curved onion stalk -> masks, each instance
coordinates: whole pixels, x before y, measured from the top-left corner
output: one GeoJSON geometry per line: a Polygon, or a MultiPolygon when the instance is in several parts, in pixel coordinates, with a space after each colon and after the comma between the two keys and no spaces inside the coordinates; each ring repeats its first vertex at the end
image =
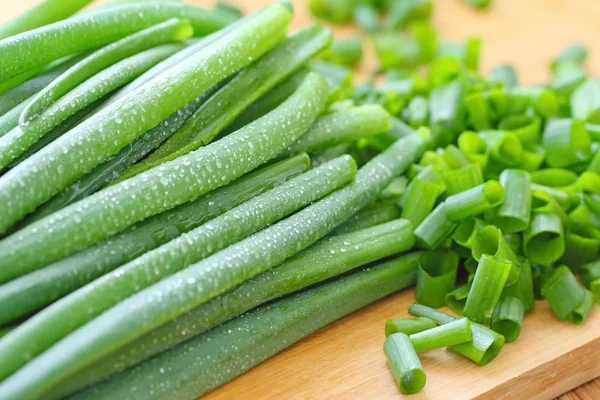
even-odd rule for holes
{"type": "Polygon", "coordinates": [[[0,178],[0,232],[4,232],[12,225],[41,204],[102,162],[119,151],[134,139],[155,126],[203,92],[250,63],[274,46],[282,37],[287,29],[291,16],[289,9],[282,4],[275,4],[247,18],[236,29],[217,40],[178,66],[163,73],[160,78],[141,87],[102,110],[0,178]]]}
{"type": "Polygon", "coordinates": [[[90,104],[134,79],[145,71],[181,49],[183,45],[179,44],[169,44],[150,49],[123,60],[100,72],[73,90],[53,104],[38,117],[28,121],[17,127],[0,139],[0,170],[6,167],[25,152],[41,138],[64,121],[90,104]]]}
{"type": "Polygon", "coordinates": [[[0,42],[0,80],[5,80],[13,77],[26,70],[47,64],[59,58],[99,47],[115,41],[143,29],[172,18],[186,19],[190,21],[196,35],[201,36],[222,28],[235,20],[228,14],[206,10],[195,6],[163,2],[153,2],[154,3],[124,5],[89,15],[83,15],[75,17],[5,39],[0,42]]]}
{"type": "Polygon", "coordinates": [[[135,55],[140,52],[165,43],[184,39],[193,36],[193,28],[186,20],[172,19],[142,30],[109,45],[91,54],[70,68],[38,93],[28,104],[20,117],[20,124],[25,130],[30,129],[30,125],[34,119],[40,118],[40,114],[52,104],[82,83],[117,62],[135,55]]]}
{"type": "Polygon", "coordinates": [[[264,94],[287,76],[302,66],[308,59],[317,54],[331,42],[332,38],[331,32],[318,24],[312,24],[291,35],[270,52],[255,63],[243,70],[201,106],[176,133],[147,158],[124,173],[120,180],[129,178],[149,169],[188,153],[208,144],[250,104],[264,94]],[[244,97],[239,95],[245,93],[244,97]]]}

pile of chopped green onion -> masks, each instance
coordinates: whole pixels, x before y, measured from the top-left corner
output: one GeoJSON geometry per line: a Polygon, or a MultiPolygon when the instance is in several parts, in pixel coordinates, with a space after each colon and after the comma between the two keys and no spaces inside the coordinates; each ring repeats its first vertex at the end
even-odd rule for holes
{"type": "MultiPolygon", "coordinates": [[[[353,93],[353,104],[380,104],[392,115],[394,128],[384,134],[362,139],[344,150],[367,157],[413,129],[430,129],[437,147],[428,151],[386,190],[388,202],[395,197],[402,216],[413,224],[417,248],[425,249],[416,272],[416,304],[408,310],[419,317],[387,321],[385,351],[392,373],[403,393],[415,393],[425,385],[425,374],[415,352],[447,347],[482,365],[496,357],[504,344],[517,340],[525,313],[534,308],[536,299],[545,299],[558,319],[581,325],[588,317],[595,302],[600,302],[600,134],[600,81],[585,76],[586,49],[576,44],[566,49],[550,64],[554,79],[547,85],[519,86],[515,68],[501,64],[486,78],[478,72],[480,41],[473,37],[462,44],[440,43],[436,31],[428,22],[433,6],[429,0],[367,4],[360,2],[333,2],[313,0],[313,10],[340,7],[341,3],[353,8],[354,21],[371,35],[384,77],[358,86],[353,93]],[[457,319],[434,309],[445,305],[463,318],[457,319]]],[[[326,15],[337,15],[329,10],[326,15]]]]}
{"type": "MultiPolygon", "coordinates": [[[[552,62],[553,81],[546,85],[519,87],[515,69],[499,65],[488,78],[478,72],[480,41],[474,37],[463,44],[441,43],[430,21],[432,3],[427,0],[402,1],[314,0],[309,3],[314,14],[334,22],[356,21],[372,37],[381,68],[371,79],[354,86],[351,68],[362,60],[362,38],[350,37],[334,43],[331,32],[316,22],[288,34],[293,9],[285,0],[248,15],[223,2],[210,10],[171,0],[115,0],[82,10],[91,0],[47,0],[0,28],[0,399],[197,399],[327,324],[399,290],[416,284],[416,302],[409,310],[416,318],[392,319],[385,324],[385,353],[401,392],[414,394],[424,386],[426,377],[417,353],[444,346],[482,366],[495,359],[505,343],[518,339],[524,315],[545,298],[558,319],[582,325],[600,296],[600,82],[584,74],[585,48],[573,45],[552,62]],[[435,310],[446,305],[460,318],[435,310]]],[[[470,0],[469,4],[484,8],[490,2],[470,0]]]]}

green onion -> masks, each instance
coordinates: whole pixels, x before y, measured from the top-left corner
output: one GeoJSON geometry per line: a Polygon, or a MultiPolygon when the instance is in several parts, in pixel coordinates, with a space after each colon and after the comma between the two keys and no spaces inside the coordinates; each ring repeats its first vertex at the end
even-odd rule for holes
{"type": "Polygon", "coordinates": [[[464,109],[462,99],[464,92],[461,82],[456,81],[437,88],[432,91],[430,97],[430,108],[429,112],[430,116],[429,121],[433,131],[439,135],[439,144],[444,145],[454,141],[454,140],[464,129],[464,109]]]}
{"type": "MultiPolygon", "coordinates": [[[[288,259],[278,266],[257,276],[252,279],[154,330],[79,372],[58,388],[61,396],[101,380],[173,347],[202,333],[261,304],[344,273],[355,268],[407,249],[412,246],[411,229],[407,221],[399,220],[348,234],[323,239],[301,252],[288,259]]],[[[395,258],[383,264],[391,268],[402,263],[405,270],[414,269],[421,254],[417,252],[395,258]]],[[[409,282],[414,282],[414,272],[410,277],[409,282]]],[[[430,320],[430,327],[435,327],[434,322],[430,320]]]]}
{"type": "Polygon", "coordinates": [[[447,323],[435,328],[416,333],[410,335],[410,340],[414,347],[415,351],[420,352],[439,348],[448,347],[467,342],[472,341],[472,330],[470,321],[465,318],[461,318],[454,321],[447,323]]]}
{"type": "Polygon", "coordinates": [[[491,125],[487,100],[482,92],[474,92],[467,95],[464,100],[470,124],[478,131],[490,129],[491,125]]]}
{"type": "Polygon", "coordinates": [[[521,326],[525,310],[522,302],[518,298],[512,297],[501,297],[494,310],[491,322],[491,328],[505,337],[506,343],[510,343],[516,340],[520,334],[521,326]]]}
{"type": "Polygon", "coordinates": [[[547,191],[541,190],[534,190],[532,193],[532,209],[533,213],[545,213],[554,214],[558,215],[563,223],[567,221],[567,215],[555,199],[547,191]]]}
{"type": "Polygon", "coordinates": [[[308,132],[301,137],[296,143],[289,148],[286,154],[291,154],[299,152],[306,152],[311,153],[346,142],[352,142],[364,137],[368,137],[386,131],[392,127],[389,114],[380,105],[362,105],[364,106],[353,107],[335,113],[329,114],[318,119],[308,132]]]}
{"type": "Polygon", "coordinates": [[[180,382],[176,390],[177,398],[195,399],[227,382],[318,329],[375,301],[414,283],[417,258],[409,255],[373,268],[327,283],[263,306],[218,327],[113,378],[78,395],[75,399],[97,400],[102,399],[141,399],[167,400],[175,394],[172,382],[180,382]],[[256,331],[256,336],[247,334],[256,331]],[[182,369],[175,366],[186,365],[182,369]]]}
{"type": "Polygon", "coordinates": [[[573,311],[569,318],[570,322],[577,325],[581,325],[586,321],[594,306],[594,295],[590,290],[585,290],[583,299],[577,307],[573,311]]]}
{"type": "Polygon", "coordinates": [[[513,170],[509,169],[502,172],[500,176],[500,182],[505,192],[505,199],[496,212],[494,219],[494,224],[498,226],[503,232],[508,233],[519,232],[525,230],[530,221],[531,203],[531,178],[529,174],[521,170],[513,170]]]}
{"type": "Polygon", "coordinates": [[[455,287],[458,268],[459,258],[453,251],[436,251],[424,253],[418,268],[415,295],[417,302],[432,307],[437,308],[445,305],[445,295],[455,287]]]}
{"type": "Polygon", "coordinates": [[[414,39],[397,32],[387,31],[389,32],[379,32],[371,36],[375,50],[376,55],[381,69],[385,71],[396,68],[414,68],[420,64],[421,60],[421,49],[418,42],[414,39]]]}
{"type": "Polygon", "coordinates": [[[553,266],[546,266],[539,264],[531,264],[532,271],[532,275],[534,290],[534,296],[536,300],[543,300],[542,289],[544,283],[552,274],[553,270],[553,266]]]}
{"type": "Polygon", "coordinates": [[[168,139],[153,153],[145,160],[126,171],[118,180],[123,180],[166,162],[186,154],[208,144],[251,103],[272,88],[279,82],[297,69],[311,57],[318,53],[331,42],[331,32],[318,24],[311,24],[295,33],[283,41],[274,49],[259,60],[242,71],[198,108],[195,112],[175,134],[168,139]],[[249,96],[239,96],[239,93],[249,93],[249,96]]]}
{"type": "Polygon", "coordinates": [[[483,184],[484,182],[483,175],[480,164],[476,162],[455,170],[443,171],[442,175],[444,180],[448,195],[451,196],[468,190],[483,184]]]}
{"type": "Polygon", "coordinates": [[[573,93],[570,100],[571,109],[573,118],[591,123],[600,123],[600,81],[597,79],[588,79],[579,86],[573,93]]]}
{"type": "Polygon", "coordinates": [[[391,320],[386,321],[385,328],[385,332],[386,338],[395,333],[403,333],[409,335],[431,329],[437,327],[434,321],[428,318],[424,317],[417,317],[415,318],[407,318],[391,320]]]}
{"type": "Polygon", "coordinates": [[[528,144],[524,149],[519,167],[524,170],[530,172],[538,170],[542,165],[545,159],[545,149],[541,145],[535,144],[528,144]]]}
{"type": "Polygon", "coordinates": [[[478,218],[469,218],[460,222],[457,227],[453,235],[453,240],[460,245],[466,248],[471,249],[473,245],[475,239],[479,230],[482,229],[488,225],[486,222],[478,218]]]}
{"type": "Polygon", "coordinates": [[[525,230],[523,238],[523,249],[526,256],[534,263],[549,265],[559,260],[563,255],[565,251],[564,231],[561,219],[557,214],[541,213],[534,213],[530,226],[525,230]]]}
{"type": "Polygon", "coordinates": [[[353,74],[351,69],[341,66],[325,62],[326,61],[318,60],[311,64],[312,69],[325,77],[329,82],[331,89],[330,101],[340,100],[344,98],[352,92],[352,84],[353,74]]]}
{"type": "Polygon", "coordinates": [[[450,168],[454,169],[458,169],[466,166],[470,164],[469,160],[465,156],[460,149],[453,145],[447,145],[442,154],[442,158],[450,168]]]}
{"type": "Polygon", "coordinates": [[[479,163],[481,167],[485,167],[488,161],[488,145],[477,133],[468,131],[462,133],[458,138],[458,147],[466,156],[471,162],[475,163],[475,162],[479,163]]]}
{"type": "MultiPolygon", "coordinates": [[[[0,354],[6,350],[13,355],[9,358],[18,363],[28,359],[23,354],[38,354],[118,302],[216,252],[245,238],[342,186],[352,179],[356,170],[355,163],[349,156],[345,156],[306,173],[286,183],[250,200],[197,228],[143,255],[109,274],[65,298],[21,327],[3,348],[0,342],[0,354]],[[42,340],[39,336],[47,327],[70,315],[69,322],[54,330],[52,335],[44,334],[42,340]]],[[[6,363],[5,368],[14,368],[19,365],[6,363]]]]}
{"type": "Polygon", "coordinates": [[[0,178],[0,232],[5,232],[11,225],[97,165],[121,149],[135,138],[153,127],[216,83],[242,68],[273,46],[287,28],[291,16],[288,7],[275,3],[247,19],[235,29],[178,66],[162,74],[157,84],[147,84],[105,108],[36,154],[17,166],[0,178]],[[241,45],[245,51],[218,51],[224,48],[236,48],[241,45]],[[247,45],[256,42],[257,46],[247,45]]]}
{"type": "Polygon", "coordinates": [[[504,190],[502,186],[498,181],[491,180],[483,184],[459,193],[452,195],[445,200],[445,212],[448,219],[452,221],[458,222],[467,218],[474,216],[498,206],[504,201],[504,190]]]}
{"type": "Polygon", "coordinates": [[[569,191],[577,185],[578,175],[572,171],[560,168],[548,168],[532,172],[531,175],[533,183],[550,187],[565,191],[569,191]]]}
{"type": "Polygon", "coordinates": [[[430,0],[405,0],[407,1],[395,2],[389,2],[389,12],[386,18],[385,25],[387,28],[394,29],[399,29],[405,27],[411,22],[418,20],[425,20],[429,19],[432,13],[433,5],[430,0]]]}
{"type": "Polygon", "coordinates": [[[521,160],[523,148],[519,139],[515,134],[503,131],[482,131],[479,135],[487,144],[490,155],[497,161],[509,166],[518,166],[521,160]]]}
{"type": "Polygon", "coordinates": [[[559,98],[551,89],[539,86],[532,86],[528,87],[515,87],[504,91],[508,102],[506,111],[510,114],[523,114],[529,107],[533,107],[535,112],[545,117],[551,117],[556,116],[559,110],[559,98]]]}
{"type": "Polygon", "coordinates": [[[361,60],[363,54],[361,38],[356,36],[351,36],[338,40],[334,41],[328,49],[324,51],[321,57],[324,60],[331,63],[351,67],[356,66],[361,60]]]}
{"type": "Polygon", "coordinates": [[[355,231],[367,228],[387,222],[388,222],[401,217],[401,213],[399,209],[395,204],[387,203],[377,204],[372,206],[368,206],[356,213],[345,222],[332,231],[331,235],[338,235],[355,231]]]}
{"type": "Polygon", "coordinates": [[[25,13],[0,26],[0,40],[11,36],[56,22],[65,19],[90,3],[93,0],[45,0],[25,13]]]}
{"type": "Polygon", "coordinates": [[[390,369],[399,388],[403,394],[410,394],[417,393],[425,386],[426,376],[418,357],[409,337],[405,334],[401,333],[396,333],[386,338],[384,346],[384,350],[390,369]]]}
{"type": "Polygon", "coordinates": [[[594,294],[595,300],[598,303],[600,303],[600,261],[595,261],[585,265],[581,267],[580,272],[582,281],[587,288],[594,294]]]}
{"type": "MultiPolygon", "coordinates": [[[[472,337],[472,341],[456,345],[450,347],[451,350],[481,365],[486,365],[498,355],[504,344],[505,340],[503,336],[483,325],[471,321],[472,337]]],[[[409,308],[409,312],[414,315],[423,317],[427,317],[439,324],[447,324],[457,319],[447,314],[423,305],[417,304],[412,304],[409,308]]]]}
{"type": "Polygon", "coordinates": [[[91,14],[78,16],[2,40],[0,46],[0,79],[5,80],[13,77],[23,71],[43,65],[62,57],[99,47],[171,18],[188,19],[192,25],[196,35],[201,36],[223,28],[234,20],[231,16],[215,11],[210,11],[191,5],[164,2],[162,3],[132,4],[108,9],[91,14]]]}
{"type": "Polygon", "coordinates": [[[518,79],[516,71],[512,65],[506,64],[502,64],[495,66],[492,70],[490,78],[493,81],[502,83],[504,87],[509,88],[518,86],[518,79]]]}
{"type": "MultiPolygon", "coordinates": [[[[542,294],[551,306],[553,312],[559,320],[568,320],[572,323],[577,324],[583,323],[587,317],[588,310],[589,296],[585,293],[587,292],[579,283],[569,268],[563,265],[554,270],[552,274],[544,283],[542,287],[542,294]]],[[[591,303],[593,304],[593,298],[591,303]]]]}
{"type": "Polygon", "coordinates": [[[402,218],[408,219],[415,227],[418,227],[434,208],[437,198],[443,193],[444,187],[434,183],[416,178],[412,181],[406,193],[402,213],[402,218]]]}
{"type": "Polygon", "coordinates": [[[380,23],[377,9],[373,5],[365,3],[359,3],[354,7],[353,18],[356,25],[370,33],[376,32],[379,28],[380,23]]]}
{"type": "MultiPolygon", "coordinates": [[[[390,149],[374,158],[359,170],[354,182],[286,219],[187,268],[126,299],[69,335],[15,373],[0,385],[0,390],[14,397],[44,392],[64,378],[89,365],[109,352],[116,350],[155,328],[230,289],[248,279],[274,266],[323,237],[336,226],[363,207],[387,185],[394,175],[399,175],[424,151],[429,138],[414,134],[398,142],[390,149]],[[54,353],[65,354],[62,346],[85,348],[86,358],[80,357],[81,352],[71,352],[58,363],[54,353]],[[47,362],[52,362],[52,370],[46,367],[47,362]],[[210,281],[210,286],[201,283],[210,281]],[[133,305],[136,312],[131,313],[133,305]]],[[[22,340],[22,335],[15,335],[22,340]]]]}
{"type": "Polygon", "coordinates": [[[536,143],[540,140],[541,134],[541,120],[538,116],[522,115],[510,115],[503,119],[498,124],[498,129],[504,131],[511,133],[518,137],[523,145],[527,144],[536,143]]]}
{"type": "Polygon", "coordinates": [[[172,41],[184,39],[193,35],[193,29],[189,22],[176,19],[172,19],[142,30],[109,45],[97,51],[80,61],[38,93],[27,106],[20,118],[20,123],[26,130],[33,129],[29,124],[45,109],[70,91],[96,74],[118,62],[150,48],[172,41]]]}
{"type": "Polygon", "coordinates": [[[574,271],[578,272],[580,267],[587,263],[595,260],[598,256],[600,249],[600,230],[589,226],[581,225],[573,225],[568,228],[565,237],[565,251],[560,260],[560,264],[565,264],[574,271]]]}
{"type": "Polygon", "coordinates": [[[353,9],[355,5],[355,1],[337,0],[310,0],[308,4],[311,14],[318,18],[334,23],[343,23],[347,21],[352,17],[353,9]]]}
{"type": "Polygon", "coordinates": [[[575,64],[581,67],[587,58],[588,52],[586,48],[582,45],[575,43],[567,47],[552,61],[551,65],[551,69],[555,75],[560,68],[562,64],[575,64]]]}
{"type": "Polygon", "coordinates": [[[305,154],[293,157],[255,171],[244,176],[228,185],[215,190],[195,200],[147,219],[116,235],[103,242],[47,266],[6,283],[0,287],[0,303],[6,305],[0,311],[0,324],[6,323],[48,304],[68,293],[157,247],[197,227],[247,201],[293,178],[306,171],[311,163],[305,154]]]}
{"type": "Polygon", "coordinates": [[[543,136],[543,143],[546,153],[546,161],[549,166],[557,168],[568,167],[587,161],[591,155],[591,144],[589,136],[582,121],[574,119],[565,119],[550,120],[547,124],[543,136]]]}
{"type": "Polygon", "coordinates": [[[445,299],[445,304],[454,312],[460,315],[464,314],[464,309],[471,285],[469,284],[464,284],[446,294],[445,299]]]}
{"type": "Polygon", "coordinates": [[[421,245],[428,249],[436,249],[449,237],[457,226],[458,224],[448,219],[445,209],[445,204],[443,201],[434,209],[432,213],[427,216],[420,225],[416,228],[414,233],[417,240],[421,245]]]}
{"type": "MultiPolygon", "coordinates": [[[[571,200],[569,194],[557,189],[551,187],[538,184],[532,182],[531,186],[533,199],[537,197],[540,199],[546,198],[545,196],[538,193],[538,191],[544,192],[550,196],[563,210],[571,207],[571,200]]],[[[545,199],[541,201],[546,202],[545,199]]],[[[533,181],[533,175],[532,178],[533,181]]]]}
{"type": "MultiPolygon", "coordinates": [[[[183,44],[167,44],[143,51],[119,62],[105,69],[80,85],[51,105],[36,118],[24,122],[21,118],[21,125],[4,136],[0,140],[0,171],[21,155],[47,133],[74,114],[116,89],[131,81],[161,61],[167,58],[183,48],[183,44]]],[[[27,107],[23,112],[28,113],[27,107]]]]}
{"type": "Polygon", "coordinates": [[[425,125],[428,119],[429,105],[427,98],[420,96],[414,96],[410,101],[407,107],[408,113],[408,121],[412,127],[417,128],[425,125]]]}
{"type": "Polygon", "coordinates": [[[501,297],[513,297],[520,300],[526,312],[534,308],[535,304],[534,288],[531,263],[526,259],[521,259],[519,262],[520,271],[518,279],[513,285],[505,286],[501,297]]]}
{"type": "Polygon", "coordinates": [[[393,199],[395,200],[404,195],[407,190],[408,186],[408,180],[406,176],[401,176],[393,179],[389,185],[384,189],[380,195],[380,198],[385,201],[388,200],[393,199]]]}
{"type": "Polygon", "coordinates": [[[499,299],[506,282],[508,276],[511,270],[512,262],[502,259],[497,258],[491,255],[483,254],[480,259],[470,291],[464,309],[464,315],[473,321],[485,324],[489,324],[494,309],[499,299]]]}
{"type": "Polygon", "coordinates": [[[30,225],[0,242],[0,248],[8,248],[2,261],[11,266],[2,269],[4,279],[21,275],[104,239],[143,219],[193,199],[211,190],[223,185],[260,165],[289,145],[307,130],[323,107],[327,96],[326,83],[323,78],[315,74],[307,77],[305,82],[292,97],[271,113],[214,144],[171,162],[162,168],[157,168],[101,191],[37,222],[30,225]],[[220,180],[210,178],[215,168],[222,170],[220,180]],[[86,223],[90,234],[74,236],[73,232],[86,230],[86,223]],[[128,208],[127,204],[135,210],[123,216],[122,210],[128,208]],[[136,207],[140,199],[144,199],[145,208],[136,207]],[[118,210],[111,206],[116,201],[122,206],[118,210]],[[10,263],[11,257],[21,260],[18,264],[10,263]],[[256,153],[255,148],[266,148],[265,150],[256,153]],[[107,217],[115,213],[122,218],[107,217]],[[149,202],[152,197],[156,200],[153,205],[149,202]],[[220,168],[226,164],[231,168],[220,168]],[[202,158],[202,163],[194,162],[202,158]],[[47,250],[38,251],[40,247],[47,250]]]}

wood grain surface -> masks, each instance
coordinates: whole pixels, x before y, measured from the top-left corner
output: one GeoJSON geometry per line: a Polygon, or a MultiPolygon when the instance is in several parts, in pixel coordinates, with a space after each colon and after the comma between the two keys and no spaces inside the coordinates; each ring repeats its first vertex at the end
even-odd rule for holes
{"type": "MultiPolygon", "coordinates": [[[[581,385],[600,376],[600,311],[597,307],[584,327],[556,321],[545,302],[538,302],[536,309],[526,316],[521,336],[515,343],[507,345],[495,361],[483,368],[443,349],[426,353],[421,356],[427,375],[427,384],[421,393],[407,398],[414,399],[533,399],[600,400],[600,379],[581,385]]],[[[401,397],[387,368],[382,349],[384,339],[383,328],[385,320],[407,316],[407,308],[414,300],[413,290],[405,290],[353,314],[319,331],[207,396],[210,400],[249,399],[396,399],[401,397]]],[[[591,75],[600,76],[600,22],[600,0],[495,0],[491,10],[483,13],[474,11],[459,0],[437,0],[434,18],[435,24],[447,40],[462,40],[473,34],[485,40],[481,68],[485,74],[497,63],[508,62],[517,67],[521,83],[530,84],[546,81],[549,76],[547,66],[552,57],[568,44],[576,41],[587,45],[590,50],[588,68],[591,75]]],[[[0,22],[8,19],[35,4],[36,0],[0,0],[0,22]]],[[[294,30],[311,20],[303,0],[295,0],[294,30]]],[[[238,4],[247,12],[268,4],[271,0],[239,0],[238,4]]],[[[360,69],[362,76],[376,68],[375,60],[368,56],[360,69]]],[[[334,27],[337,37],[358,33],[354,27],[334,27]]],[[[209,5],[212,1],[196,0],[198,4],[209,5]]]]}

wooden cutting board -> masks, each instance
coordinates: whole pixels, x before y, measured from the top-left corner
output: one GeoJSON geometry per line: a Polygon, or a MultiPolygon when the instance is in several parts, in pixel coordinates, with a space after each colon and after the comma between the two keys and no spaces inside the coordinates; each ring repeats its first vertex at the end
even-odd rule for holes
{"type": "MultiPolygon", "coordinates": [[[[351,315],[319,331],[207,396],[210,400],[243,398],[252,399],[396,399],[401,397],[387,368],[382,349],[384,341],[383,327],[386,319],[407,317],[407,309],[414,299],[413,290],[405,290],[351,315]]],[[[515,343],[506,345],[497,359],[485,367],[480,367],[457,355],[441,350],[424,353],[421,357],[427,376],[427,384],[422,392],[407,398],[416,400],[425,399],[550,399],[568,391],[600,375],[600,308],[596,308],[587,323],[580,327],[556,321],[545,302],[539,302],[535,310],[526,316],[521,336],[515,343]]],[[[589,71],[592,75],[600,76],[600,47],[594,43],[600,36],[600,2],[596,0],[495,0],[491,11],[479,13],[464,5],[461,0],[437,0],[434,19],[444,38],[451,40],[463,40],[470,35],[479,35],[484,41],[481,70],[486,74],[497,63],[509,62],[516,66],[522,83],[530,84],[548,80],[548,61],[570,42],[579,41],[590,47],[589,71]]],[[[7,20],[35,4],[38,0],[0,0],[0,22],[7,20]]],[[[296,0],[292,30],[311,21],[304,0],[296,0]]],[[[267,4],[272,0],[238,0],[247,13],[267,4]]],[[[367,44],[367,58],[358,75],[365,76],[377,67],[367,44]]],[[[569,395],[570,399],[600,400],[600,393],[591,388],[588,395],[569,395]]],[[[337,37],[358,32],[352,27],[334,27],[337,37]]],[[[214,2],[209,0],[195,0],[206,6],[214,2]]]]}

